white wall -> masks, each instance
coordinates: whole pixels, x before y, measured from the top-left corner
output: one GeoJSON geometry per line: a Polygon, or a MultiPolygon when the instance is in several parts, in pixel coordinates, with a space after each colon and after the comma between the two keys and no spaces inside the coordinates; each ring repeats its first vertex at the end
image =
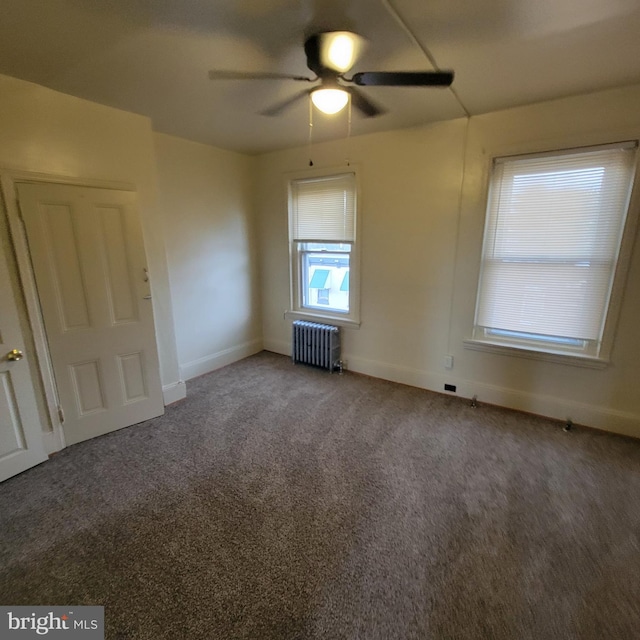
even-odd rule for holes
{"type": "Polygon", "coordinates": [[[161,221],[157,211],[157,189],[153,140],[150,121],[144,117],[103,106],[56,92],[34,84],[0,75],[0,172],[25,171],[83,180],[97,180],[134,184],[137,189],[152,285],[154,311],[163,385],[170,388],[178,382],[178,369],[167,267],[161,221]]]}
{"type": "MultiPolygon", "coordinates": [[[[351,162],[359,166],[362,195],[359,209],[362,217],[361,328],[343,330],[343,352],[349,369],[442,392],[445,381],[457,385],[459,395],[516,408],[640,437],[640,395],[636,391],[640,373],[640,339],[636,328],[640,310],[640,250],[634,251],[610,367],[598,370],[464,349],[463,340],[471,336],[485,211],[486,184],[491,156],[574,146],[640,137],[640,86],[561,100],[433,125],[355,138],[350,143],[351,162]],[[444,369],[444,354],[454,355],[454,369],[444,369]]],[[[307,149],[293,149],[263,155],[259,160],[257,194],[261,246],[262,288],[270,294],[263,299],[264,348],[283,353],[290,353],[290,322],[282,314],[289,306],[289,289],[285,174],[304,170],[308,160],[307,149]]],[[[316,145],[312,154],[315,168],[338,165],[344,157],[344,141],[316,145]]]]}
{"type": "Polygon", "coordinates": [[[172,295],[180,371],[184,380],[207,372],[261,350],[262,334],[258,280],[258,262],[254,226],[252,194],[255,159],[241,154],[226,151],[157,133],[154,137],[158,165],[159,185],[172,295]]]}

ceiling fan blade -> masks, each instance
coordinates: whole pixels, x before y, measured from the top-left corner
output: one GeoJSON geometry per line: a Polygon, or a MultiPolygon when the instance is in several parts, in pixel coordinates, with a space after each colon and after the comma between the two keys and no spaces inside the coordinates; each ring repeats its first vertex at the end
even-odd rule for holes
{"type": "Polygon", "coordinates": [[[313,82],[318,78],[309,78],[305,76],[301,76],[267,72],[242,72],[222,70],[210,70],[208,74],[211,80],[257,80],[280,79],[313,82]]]}
{"type": "Polygon", "coordinates": [[[442,86],[447,87],[452,83],[454,76],[453,71],[438,71],[434,72],[365,72],[357,73],[349,81],[354,83],[359,86],[414,86],[418,87],[435,86],[442,86]]]}
{"type": "Polygon", "coordinates": [[[277,116],[291,106],[296,102],[311,93],[311,90],[308,89],[297,93],[293,96],[270,107],[260,112],[261,115],[268,116],[277,116]]]}
{"type": "Polygon", "coordinates": [[[357,109],[367,117],[373,117],[384,114],[387,111],[375,104],[360,91],[353,87],[341,87],[350,93],[353,107],[357,109]]]}

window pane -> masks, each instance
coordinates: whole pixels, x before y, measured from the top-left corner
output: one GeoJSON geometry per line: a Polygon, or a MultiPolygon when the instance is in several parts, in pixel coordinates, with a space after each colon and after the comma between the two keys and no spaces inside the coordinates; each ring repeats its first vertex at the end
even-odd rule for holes
{"type": "MultiPolygon", "coordinates": [[[[305,249],[310,246],[307,242],[301,252],[302,268],[304,287],[303,295],[305,307],[320,307],[326,310],[349,313],[349,289],[342,289],[342,284],[349,273],[350,267],[350,245],[338,245],[345,248],[339,252],[323,251],[309,251],[305,249]]],[[[314,244],[313,247],[329,247],[334,245],[326,245],[314,244]]]]}

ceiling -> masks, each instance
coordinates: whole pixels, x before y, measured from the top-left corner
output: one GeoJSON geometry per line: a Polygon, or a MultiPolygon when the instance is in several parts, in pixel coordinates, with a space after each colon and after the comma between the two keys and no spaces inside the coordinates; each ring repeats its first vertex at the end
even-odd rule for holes
{"type": "MultiPolygon", "coordinates": [[[[367,38],[368,46],[352,71],[395,70],[432,70],[427,52],[441,69],[453,69],[456,74],[452,88],[363,88],[362,92],[389,111],[378,118],[365,119],[353,111],[352,135],[383,131],[640,82],[640,1],[626,0],[3,0],[0,24],[0,73],[28,80],[62,92],[151,117],[154,130],[240,152],[256,153],[308,143],[309,104],[303,100],[277,118],[258,115],[261,110],[300,91],[301,83],[284,80],[208,80],[208,69],[272,72],[310,76],[302,46],[307,34],[325,30],[352,30],[367,38]]],[[[333,116],[314,115],[314,141],[345,136],[349,127],[346,112],[333,116]]]]}

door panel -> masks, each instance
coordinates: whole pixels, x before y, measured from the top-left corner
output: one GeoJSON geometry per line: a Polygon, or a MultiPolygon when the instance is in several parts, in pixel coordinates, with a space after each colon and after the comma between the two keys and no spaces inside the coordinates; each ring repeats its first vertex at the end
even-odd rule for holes
{"type": "Polygon", "coordinates": [[[51,205],[43,208],[40,215],[41,233],[43,237],[49,239],[48,250],[48,264],[54,270],[52,277],[59,316],[58,320],[61,331],[66,332],[76,329],[85,329],[89,327],[89,315],[87,301],[85,295],[86,287],[83,280],[80,264],[76,233],[70,206],[51,205]]]}
{"type": "Polygon", "coordinates": [[[2,427],[0,430],[0,459],[10,456],[25,449],[26,447],[24,434],[21,422],[12,381],[9,372],[2,372],[0,375],[0,416],[2,416],[2,427]]]}
{"type": "Polygon", "coordinates": [[[149,285],[141,230],[133,193],[102,189],[45,184],[18,184],[18,190],[56,382],[65,417],[64,430],[67,443],[71,444],[160,415],[164,411],[149,285]]]}
{"type": "Polygon", "coordinates": [[[103,231],[103,248],[106,258],[106,277],[108,289],[111,317],[114,324],[125,322],[138,322],[138,311],[133,284],[131,280],[132,271],[127,255],[126,228],[122,210],[110,208],[101,208],[99,212],[103,231]]]}
{"type": "Polygon", "coordinates": [[[69,366],[71,373],[75,395],[76,405],[80,416],[84,416],[99,411],[106,411],[106,403],[103,393],[104,385],[101,379],[98,360],[90,362],[71,364],[69,366]]]}
{"type": "Polygon", "coordinates": [[[127,403],[136,401],[148,397],[144,373],[143,354],[139,352],[118,356],[120,374],[124,396],[127,403]]]}

